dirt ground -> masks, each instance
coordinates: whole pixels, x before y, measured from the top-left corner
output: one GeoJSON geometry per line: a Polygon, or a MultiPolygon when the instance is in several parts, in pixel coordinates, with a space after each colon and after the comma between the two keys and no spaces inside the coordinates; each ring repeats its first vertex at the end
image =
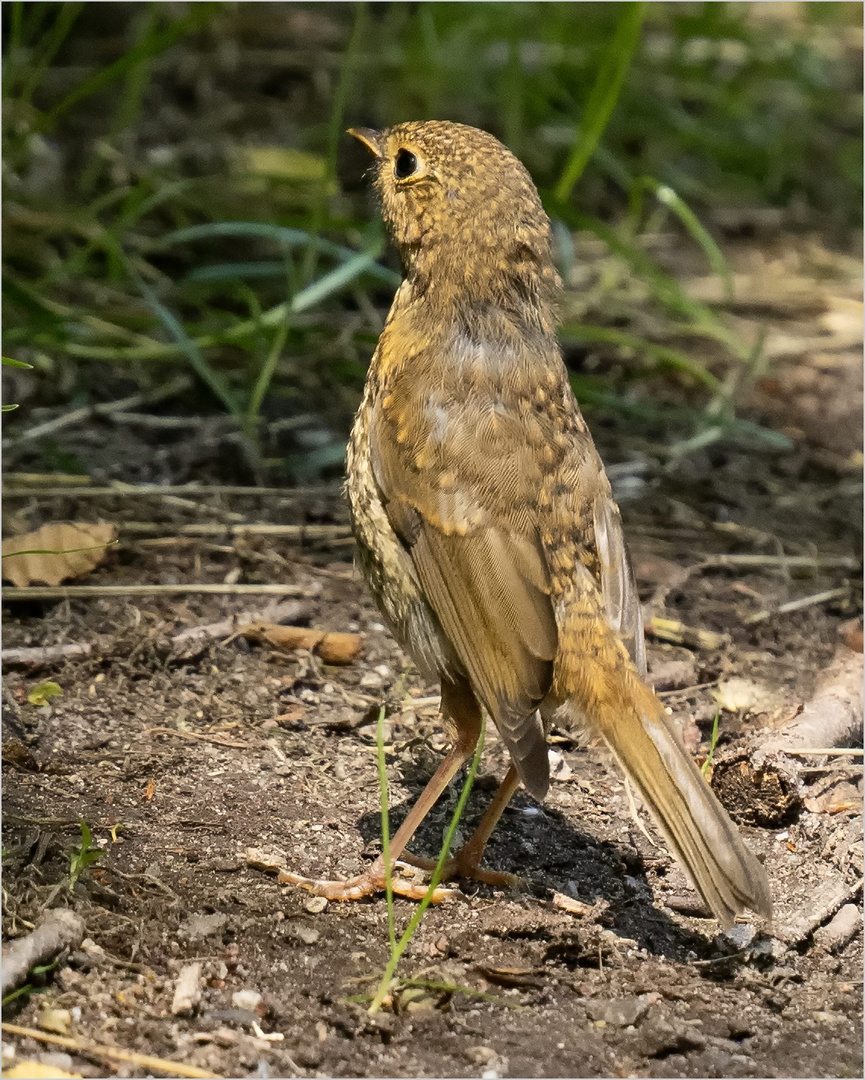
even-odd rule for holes
{"type": "MultiPolygon", "coordinates": [[[[729,807],[769,872],[776,904],[774,936],[745,921],[721,934],[649,825],[647,836],[636,826],[621,779],[596,753],[553,731],[553,785],[543,807],[518,793],[487,849],[488,865],[520,875],[526,884],[508,893],[466,881],[426,914],[398,969],[399,979],[382,1013],[367,1011],[389,955],[385,899],[322,906],[248,862],[248,848],[265,849],[295,872],[351,876],[381,849],[375,720],[383,702],[392,830],[421,791],[446,745],[437,721],[437,687],[423,685],[382,624],[353,567],[339,490],[252,496],[215,488],[213,494],[44,498],[7,484],[7,528],[18,532],[52,519],[118,522],[122,541],[87,584],[280,582],[292,587],[290,622],[363,635],[364,655],[346,666],[328,666],[309,651],[285,655],[230,634],[180,647],[169,639],[182,630],[269,607],[265,597],[180,595],[6,604],[4,647],[88,643],[90,655],[41,667],[7,669],[4,690],[4,938],[25,935],[46,907],[70,906],[87,924],[84,945],[4,1010],[7,1022],[66,1032],[91,1051],[71,1053],[7,1034],[4,1063],[39,1058],[86,1076],[145,1076],[149,1070],[100,1057],[97,1043],[169,1058],[220,1076],[861,1077],[862,917],[840,938],[825,928],[843,902],[862,906],[862,773],[854,759],[811,758],[801,766],[796,797],[759,821],[735,800],[729,807]],[[229,531],[238,521],[334,526],[332,539],[240,538],[229,531]],[[190,1012],[172,1014],[177,979],[191,963],[200,963],[199,999],[190,1012]],[[83,820],[104,854],[70,883],[70,854],[80,843],[83,820]],[[32,687],[50,677],[64,692],[42,707],[27,702],[32,687]],[[182,537],[183,524],[221,522],[226,532],[206,539],[182,537]],[[127,524],[146,520],[154,525],[149,536],[127,524]],[[580,902],[566,911],[556,893],[580,902]]],[[[807,700],[858,610],[859,480],[850,439],[858,443],[858,343],[815,369],[813,351],[793,349],[755,399],[757,414],[794,433],[795,451],[773,454],[724,443],[665,468],[649,459],[612,468],[647,612],[721,635],[686,647],[652,640],[649,667],[692,746],[705,754],[720,699],[719,762],[761,728],[782,725],[807,700]],[[821,429],[808,409],[816,391],[840,420],[821,429]],[[719,567],[721,554],[756,555],[754,566],[719,567]],[[825,592],[830,598],[777,614],[780,604],[825,592]],[[813,560],[791,572],[780,553],[813,560]]],[[[165,435],[95,420],[56,438],[98,477],[151,480],[170,458],[175,476],[192,480],[198,460],[188,432],[166,445],[165,435]]],[[[463,835],[479,815],[507,764],[490,729],[463,835]]],[[[435,807],[413,848],[434,856],[458,794],[458,786],[435,807]]],[[[601,450],[613,461],[634,425],[613,421],[596,426],[601,450]]],[[[396,927],[405,927],[414,905],[395,900],[396,927]]]]}

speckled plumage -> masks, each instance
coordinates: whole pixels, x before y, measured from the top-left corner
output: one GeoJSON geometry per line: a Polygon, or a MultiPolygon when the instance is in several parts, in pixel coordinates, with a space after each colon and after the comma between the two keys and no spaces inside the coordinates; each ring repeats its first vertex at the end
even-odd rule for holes
{"type": "Polygon", "coordinates": [[[540,800],[550,783],[545,731],[551,719],[606,742],[640,790],[672,846],[719,918],[726,923],[746,905],[768,916],[771,907],[765,875],[682,747],[661,705],[642,680],[645,664],[640,608],[609,483],[571,389],[555,336],[555,303],[561,286],[551,256],[550,226],[528,172],[507,149],[486,132],[444,121],[402,124],[384,132],[353,131],[375,155],[375,186],[406,270],[373,358],[349,447],[347,487],[361,567],[391,630],[428,677],[442,680],[444,716],[455,729],[456,744],[397,838],[401,847],[474,744],[479,703],[490,713],[515,765],[474,855],[478,855],[517,778],[540,800]]]}

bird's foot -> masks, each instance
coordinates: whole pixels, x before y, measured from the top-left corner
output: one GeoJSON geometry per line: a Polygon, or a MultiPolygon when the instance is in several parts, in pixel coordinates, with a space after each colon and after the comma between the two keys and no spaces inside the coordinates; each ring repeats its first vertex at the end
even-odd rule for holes
{"type": "MultiPolygon", "coordinates": [[[[279,873],[278,880],[280,884],[289,884],[305,889],[313,894],[334,901],[350,901],[362,899],[386,891],[386,880],[384,867],[377,861],[367,872],[345,881],[334,880],[312,879],[284,870],[279,873]]],[[[428,885],[411,882],[404,878],[392,873],[391,886],[393,894],[417,901],[422,900],[428,891],[428,885]]],[[[437,887],[431,898],[431,903],[439,903],[451,895],[452,890],[437,887]]],[[[397,870],[406,863],[395,862],[393,869],[397,870]]]]}
{"type": "MultiPolygon", "coordinates": [[[[512,890],[525,885],[525,879],[517,875],[488,869],[480,865],[480,860],[466,846],[445,862],[440,880],[445,881],[457,878],[472,880],[500,889],[512,890]]],[[[434,871],[438,861],[415,856],[408,852],[404,852],[402,858],[404,862],[429,872],[434,871]]]]}

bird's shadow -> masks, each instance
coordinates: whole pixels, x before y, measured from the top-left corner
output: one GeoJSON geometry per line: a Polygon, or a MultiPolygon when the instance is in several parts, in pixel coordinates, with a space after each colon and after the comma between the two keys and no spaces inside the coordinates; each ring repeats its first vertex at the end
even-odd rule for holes
{"type": "MultiPolygon", "coordinates": [[[[587,904],[606,902],[599,910],[600,923],[619,937],[632,940],[649,953],[672,961],[718,958],[717,946],[711,938],[687,929],[652,904],[654,894],[647,878],[645,861],[633,842],[630,828],[620,841],[601,840],[576,828],[561,811],[539,804],[520,788],[511,801],[488,844],[483,863],[489,869],[514,874],[523,880],[513,895],[548,897],[555,891],[587,904]]],[[[445,794],[430,812],[414,836],[409,849],[417,857],[436,859],[454,807],[445,794]]],[[[459,828],[464,842],[470,836],[488,804],[496,783],[478,780],[459,828]]],[[[357,826],[369,849],[380,850],[381,815],[371,811],[360,818],[357,826]]],[[[416,795],[389,809],[391,837],[413,806],[416,795]]],[[[572,946],[565,941],[551,944],[549,953],[570,967],[572,962],[580,963],[572,946]]],[[[472,881],[461,883],[466,892],[494,895],[489,886],[472,881]]],[[[673,865],[663,849],[652,864],[658,874],[673,865]]],[[[694,893],[694,908],[701,906],[694,893]]]]}

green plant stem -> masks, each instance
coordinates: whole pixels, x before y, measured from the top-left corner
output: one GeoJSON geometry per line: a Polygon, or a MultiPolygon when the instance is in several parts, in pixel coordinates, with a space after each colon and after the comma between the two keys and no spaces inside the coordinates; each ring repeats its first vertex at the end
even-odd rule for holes
{"type": "Polygon", "coordinates": [[[380,707],[377,725],[377,760],[380,790],[382,845],[382,855],[385,867],[385,874],[388,932],[391,955],[393,955],[397,945],[396,941],[393,900],[392,871],[390,856],[389,797],[384,745],[384,727],[385,707],[380,707]]]}
{"type": "Polygon", "coordinates": [[[286,318],[279,326],[275,335],[270,349],[257,378],[248,402],[245,417],[245,426],[248,437],[255,439],[261,406],[271,382],[280,356],[287,340],[289,329],[289,323],[286,318]]]}
{"type": "Polygon", "coordinates": [[[560,338],[565,341],[580,341],[606,343],[632,349],[639,354],[641,353],[660,367],[667,367],[685,373],[717,394],[722,391],[722,383],[697,361],[678,350],[663,346],[615,328],[575,323],[569,323],[560,328],[560,338]]]}
{"type": "Polygon", "coordinates": [[[482,755],[485,737],[485,721],[482,721],[481,729],[470,768],[448,828],[426,893],[414,913],[407,927],[399,941],[391,951],[391,956],[369,1010],[370,1014],[376,1013],[380,1008],[390,988],[393,977],[401,957],[412,938],[431,900],[440,881],[456,830],[468,799],[482,755]]]}

